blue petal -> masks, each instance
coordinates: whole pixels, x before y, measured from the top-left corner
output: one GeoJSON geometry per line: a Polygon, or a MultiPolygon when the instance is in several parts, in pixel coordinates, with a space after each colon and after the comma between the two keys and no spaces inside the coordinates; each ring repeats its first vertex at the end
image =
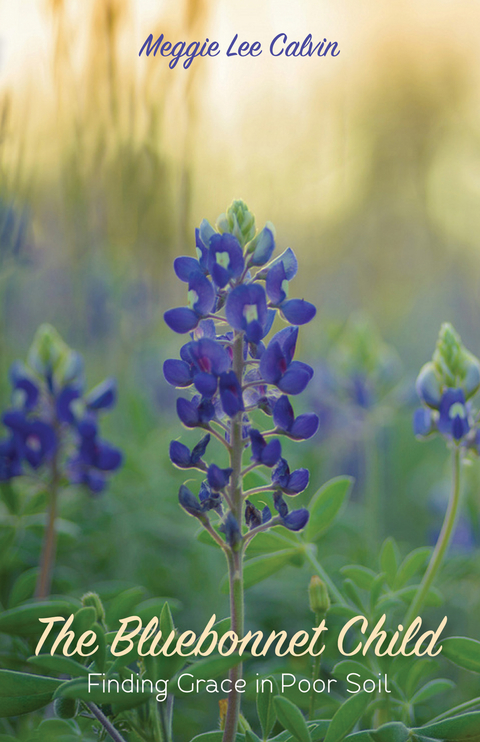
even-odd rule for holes
{"type": "Polygon", "coordinates": [[[278,439],[274,439],[268,443],[264,449],[262,455],[262,462],[265,466],[269,467],[273,467],[277,463],[281,456],[281,451],[282,451],[280,442],[278,439]]]}
{"type": "Polygon", "coordinates": [[[174,465],[178,467],[183,469],[190,468],[191,464],[191,456],[189,448],[185,445],[178,441],[171,441],[170,445],[169,452],[170,459],[174,465]]]}
{"type": "Polygon", "coordinates": [[[56,400],[56,412],[58,420],[69,424],[75,424],[75,417],[71,407],[72,402],[80,397],[80,393],[78,389],[66,385],[61,391],[56,400]]]}
{"type": "Polygon", "coordinates": [[[423,437],[429,435],[434,429],[434,425],[431,411],[422,407],[415,410],[413,418],[413,429],[415,436],[423,437]]]}
{"type": "Polygon", "coordinates": [[[309,519],[309,513],[307,509],[303,508],[289,512],[282,520],[284,526],[293,531],[299,531],[305,527],[309,519]]]}
{"type": "Polygon", "coordinates": [[[205,453],[211,437],[210,434],[207,434],[198,442],[192,450],[191,459],[192,464],[197,464],[202,458],[205,453]]]}
{"type": "Polygon", "coordinates": [[[294,413],[291,403],[286,395],[281,395],[277,401],[273,410],[273,419],[276,427],[286,431],[290,431],[295,420],[294,413]]]}
{"type": "Polygon", "coordinates": [[[265,506],[262,510],[262,523],[264,524],[269,521],[272,517],[271,512],[268,506],[265,506]]]}
{"type": "Polygon", "coordinates": [[[285,373],[278,383],[278,388],[286,394],[293,394],[293,395],[301,393],[306,387],[313,375],[313,369],[306,364],[294,360],[290,365],[285,373]]]}
{"type": "Polygon", "coordinates": [[[176,309],[167,310],[164,314],[164,320],[170,329],[180,334],[186,333],[194,329],[198,324],[200,318],[198,316],[194,311],[186,307],[174,308],[176,309]]]}
{"type": "Polygon", "coordinates": [[[187,427],[195,427],[199,425],[199,415],[196,406],[190,401],[184,398],[178,398],[176,406],[178,416],[182,423],[187,427]]]}
{"type": "Polygon", "coordinates": [[[115,378],[108,378],[91,390],[89,394],[86,396],[85,401],[88,409],[93,410],[110,409],[115,405],[117,396],[117,384],[115,378]]]}
{"type": "Polygon", "coordinates": [[[279,262],[271,267],[266,278],[266,290],[269,298],[273,305],[278,306],[285,300],[287,295],[283,285],[285,280],[287,280],[283,263],[279,262]]]}
{"type": "Polygon", "coordinates": [[[164,362],[163,369],[164,376],[168,383],[176,387],[186,387],[191,385],[193,380],[193,374],[190,365],[184,361],[175,359],[169,359],[164,362]]]}
{"type": "Polygon", "coordinates": [[[193,273],[200,270],[200,266],[199,261],[191,257],[186,256],[182,256],[175,259],[173,264],[175,273],[180,280],[187,283],[189,282],[190,276],[193,273]]]}
{"type": "Polygon", "coordinates": [[[198,271],[194,271],[190,276],[189,283],[189,292],[194,292],[198,298],[193,304],[193,309],[198,315],[205,316],[211,312],[215,303],[215,290],[212,284],[204,274],[198,271]]]}
{"type": "Polygon", "coordinates": [[[233,417],[240,411],[244,409],[244,407],[241,388],[235,373],[232,371],[220,374],[220,382],[219,387],[221,403],[224,411],[228,416],[233,417]]]}
{"type": "Polygon", "coordinates": [[[194,385],[197,390],[202,396],[211,398],[215,394],[217,387],[217,378],[213,374],[202,372],[195,375],[194,380],[194,385]]]}
{"type": "Polygon", "coordinates": [[[278,384],[287,365],[280,344],[272,339],[262,355],[260,362],[260,370],[262,378],[268,383],[278,384]]]}
{"type": "Polygon", "coordinates": [[[305,440],[310,438],[317,432],[319,425],[319,419],[317,415],[313,413],[306,413],[297,417],[290,431],[291,437],[298,440],[305,440]]]}
{"type": "Polygon", "coordinates": [[[297,494],[305,490],[308,485],[309,479],[309,471],[303,468],[294,471],[290,476],[288,483],[288,488],[285,488],[285,494],[297,494]]]}
{"type": "Polygon", "coordinates": [[[222,469],[215,464],[212,464],[208,467],[207,476],[208,483],[212,489],[212,490],[217,491],[222,489],[227,486],[233,469],[229,468],[225,469],[222,469]]]}
{"type": "Polygon", "coordinates": [[[102,471],[113,471],[118,469],[121,465],[123,460],[123,456],[120,450],[105,442],[97,442],[97,452],[96,467],[102,471]]]}
{"type": "Polygon", "coordinates": [[[184,485],[182,485],[179,490],[179,501],[181,506],[191,515],[197,517],[202,514],[202,507],[200,503],[190,490],[184,485]]]}
{"type": "Polygon", "coordinates": [[[284,302],[281,307],[281,311],[286,320],[293,325],[302,325],[311,321],[316,313],[316,309],[314,305],[302,299],[293,299],[284,302]]]}
{"type": "Polygon", "coordinates": [[[250,260],[250,265],[257,266],[261,266],[268,262],[275,248],[274,236],[272,230],[267,227],[264,227],[255,239],[256,243],[255,249],[250,260]]]}

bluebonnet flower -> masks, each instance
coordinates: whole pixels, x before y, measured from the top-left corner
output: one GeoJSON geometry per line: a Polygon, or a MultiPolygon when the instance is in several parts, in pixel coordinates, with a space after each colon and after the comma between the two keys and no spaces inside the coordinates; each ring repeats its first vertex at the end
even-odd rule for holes
{"type": "Polygon", "coordinates": [[[200,427],[205,427],[215,416],[215,408],[212,402],[207,399],[202,399],[199,395],[195,395],[191,401],[185,398],[177,398],[177,414],[181,421],[187,428],[200,427]]]}
{"type": "Polygon", "coordinates": [[[213,491],[217,491],[221,490],[225,488],[229,482],[231,474],[233,470],[230,466],[230,468],[222,469],[213,463],[208,467],[207,476],[207,480],[209,485],[213,491]]]}
{"type": "Polygon", "coordinates": [[[262,286],[258,284],[245,284],[237,287],[229,293],[226,304],[226,317],[229,323],[234,329],[245,331],[245,336],[248,341],[257,344],[264,336],[264,327],[267,321],[267,306],[265,292],[262,286]]]}
{"type": "Polygon", "coordinates": [[[283,431],[290,437],[296,440],[304,440],[312,437],[316,432],[318,428],[319,422],[318,416],[313,413],[307,413],[300,415],[296,418],[291,403],[286,395],[282,395],[277,401],[273,409],[273,419],[277,428],[283,431]]]}
{"type": "Polygon", "coordinates": [[[239,412],[245,409],[242,396],[242,390],[238,379],[234,371],[220,374],[219,390],[221,403],[224,411],[229,417],[233,417],[239,412]]]}
{"type": "Polygon", "coordinates": [[[251,460],[258,464],[262,464],[268,467],[273,467],[278,461],[281,456],[281,445],[279,439],[274,439],[267,444],[265,439],[257,429],[250,429],[251,448],[252,452],[251,460]]]}
{"type": "Polygon", "coordinates": [[[272,473],[272,484],[279,489],[285,494],[290,495],[295,495],[304,491],[308,485],[309,479],[309,471],[304,468],[296,470],[291,473],[288,463],[284,458],[281,458],[272,473]]]}
{"type": "Polygon", "coordinates": [[[293,360],[298,334],[298,327],[288,327],[275,334],[260,358],[260,371],[263,379],[268,383],[274,384],[283,392],[287,394],[298,394],[303,391],[313,376],[313,369],[305,363],[293,360]]]}
{"type": "Polygon", "coordinates": [[[106,474],[113,472],[120,468],[123,458],[121,451],[98,437],[98,426],[92,418],[87,417],[77,425],[78,441],[78,451],[68,460],[68,470],[71,483],[86,485],[93,493],[97,494],[103,491],[106,485],[106,474]]]}
{"type": "Polygon", "coordinates": [[[165,321],[170,328],[179,334],[183,334],[192,330],[198,326],[199,322],[209,314],[213,308],[215,301],[215,291],[210,281],[200,272],[194,272],[190,274],[188,281],[188,307],[181,307],[169,310],[164,315],[165,321]]]}
{"type": "Polygon", "coordinates": [[[197,498],[185,485],[179,491],[180,505],[190,514],[198,518],[217,541],[224,535],[223,547],[235,551],[245,542],[238,514],[244,512],[246,526],[255,532],[279,524],[298,531],[307,523],[308,513],[305,509],[289,511],[279,500],[283,494],[293,496],[304,491],[310,476],[306,469],[290,470],[278,439],[267,440],[257,426],[252,427],[250,414],[257,409],[273,416],[277,431],[297,441],[312,437],[318,426],[318,416],[309,413],[296,417],[287,396],[303,391],[314,374],[311,367],[294,359],[299,325],[310,321],[316,312],[313,305],[303,300],[287,298],[287,284],[297,273],[297,259],[290,248],[276,259],[271,260],[275,246],[273,226],[268,224],[256,234],[254,217],[242,201],[234,201],[225,214],[219,217],[216,230],[205,219],[195,234],[196,258],[183,256],[174,261],[175,274],[189,287],[189,306],[167,311],[164,320],[175,332],[190,332],[191,340],[180,349],[180,359],[166,359],[163,369],[167,382],[180,389],[194,388],[193,398],[177,398],[177,415],[187,428],[202,428],[222,442],[228,450],[230,465],[225,468],[204,461],[207,435],[192,451],[178,440],[170,443],[170,458],[178,468],[197,468],[207,473],[197,498]],[[260,511],[243,491],[242,481],[247,471],[258,466],[273,468],[271,483],[259,491],[270,491],[280,511],[273,519],[268,504],[260,511]],[[277,332],[267,345],[266,339],[277,315],[290,325],[277,332]],[[209,510],[221,516],[219,530],[211,531],[209,510]],[[243,470],[243,451],[250,450],[251,463],[243,470]]]}
{"type": "Polygon", "coordinates": [[[187,469],[190,468],[198,468],[205,471],[207,467],[202,460],[207,448],[211,436],[207,433],[191,451],[187,446],[178,441],[172,441],[170,444],[169,456],[173,464],[179,468],[187,469]]]}
{"type": "Polygon", "coordinates": [[[120,451],[98,437],[98,414],[112,408],[116,400],[116,382],[112,379],[108,379],[84,395],[83,361],[80,355],[69,348],[54,329],[47,325],[42,325],[39,329],[29,352],[28,365],[15,361],[10,370],[10,379],[12,386],[12,409],[6,411],[1,419],[9,432],[9,437],[0,443],[0,479],[7,480],[25,473],[25,464],[35,471],[52,464],[54,459],[57,471],[63,472],[71,483],[83,483],[95,494],[105,488],[107,474],[121,467],[122,457],[120,451]],[[72,452],[65,461],[65,452],[68,448],[72,452]]]}
{"type": "Polygon", "coordinates": [[[266,278],[266,290],[272,306],[278,308],[287,321],[294,325],[300,325],[308,323],[316,315],[316,309],[313,304],[299,299],[288,300],[288,282],[284,264],[282,261],[270,268],[266,278]]]}
{"type": "Polygon", "coordinates": [[[446,439],[465,446],[477,452],[477,435],[478,429],[473,417],[471,399],[480,386],[480,363],[463,345],[460,338],[451,325],[445,323],[441,328],[435,351],[432,360],[422,367],[416,381],[416,389],[423,406],[415,411],[413,421],[414,432],[417,437],[424,438],[436,432],[440,433],[446,439]]]}

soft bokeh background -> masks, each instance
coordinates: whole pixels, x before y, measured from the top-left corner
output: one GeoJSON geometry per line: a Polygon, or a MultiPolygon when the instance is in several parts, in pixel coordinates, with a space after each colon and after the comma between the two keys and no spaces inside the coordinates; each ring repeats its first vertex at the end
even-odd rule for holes
{"type": "MultiPolygon", "coordinates": [[[[126,449],[128,463],[105,497],[97,501],[78,494],[65,497],[64,513],[79,529],[62,535],[58,589],[80,593],[109,581],[145,586],[145,595],[171,595],[183,603],[182,624],[227,609],[217,590],[224,564],[193,538],[196,525],[177,509],[176,492],[180,479],[167,461],[168,441],[179,435],[171,391],[162,379],[162,360],[177,353],[181,340],[165,330],[161,314],[169,306],[184,303],[183,286],[173,280],[172,257],[194,250],[193,231],[204,216],[213,222],[233,198],[244,197],[262,227],[267,218],[275,223],[279,248],[294,247],[301,265],[293,290],[318,304],[317,320],[302,331],[301,355],[317,368],[316,380],[304,402],[322,411],[322,429],[309,447],[290,447],[293,461],[311,463],[313,489],[331,475],[349,471],[358,477],[354,502],[319,554],[334,571],[349,558],[373,565],[377,538],[393,533],[404,550],[428,543],[441,522],[448,468],[441,442],[419,445],[411,435],[412,382],[421,363],[430,357],[441,320],[453,321],[470,350],[480,354],[480,214],[479,3],[442,0],[297,1],[125,0],[5,0],[0,3],[0,385],[3,404],[7,399],[6,369],[15,357],[24,357],[39,322],[53,323],[71,345],[85,354],[91,385],[110,374],[119,377],[119,405],[107,426],[108,438],[126,449]],[[375,389],[373,408],[334,396],[328,380],[340,373],[335,351],[347,319],[355,311],[366,313],[396,354],[395,388],[385,398],[375,389]],[[233,35],[262,42],[265,52],[258,59],[196,59],[190,69],[168,69],[166,60],[137,56],[149,32],[174,40],[218,39],[224,52],[233,35]],[[307,35],[337,41],[342,53],[336,58],[287,59],[270,57],[267,50],[273,35],[283,31],[300,42],[307,35]],[[369,521],[361,503],[372,491],[375,522],[369,521]]],[[[447,599],[458,630],[476,636],[479,628],[470,625],[478,605],[478,480],[473,466],[462,531],[450,567],[453,588],[447,599]]],[[[262,600],[249,600],[251,624],[297,622],[290,606],[305,605],[309,576],[290,567],[257,590],[262,600]]],[[[33,564],[39,537],[33,533],[2,567],[6,583],[33,564]]]]}

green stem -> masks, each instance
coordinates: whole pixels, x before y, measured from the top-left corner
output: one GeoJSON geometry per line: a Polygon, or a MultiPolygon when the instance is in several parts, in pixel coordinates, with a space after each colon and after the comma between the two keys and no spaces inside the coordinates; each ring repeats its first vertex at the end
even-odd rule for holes
{"type": "MultiPolygon", "coordinates": [[[[230,601],[231,630],[239,636],[244,636],[244,608],[243,563],[244,547],[243,543],[232,547],[227,552],[227,558],[229,573],[230,601]]],[[[230,482],[230,500],[232,513],[241,529],[243,505],[242,476],[242,457],[244,445],[242,437],[242,412],[238,412],[231,422],[230,437],[230,464],[232,471],[230,482]]],[[[240,712],[241,694],[236,689],[237,683],[242,677],[242,665],[240,664],[230,669],[229,674],[231,690],[229,694],[223,738],[222,742],[235,742],[240,712]]],[[[232,367],[241,384],[243,376],[244,361],[243,356],[243,333],[236,331],[234,335],[232,367]]]]}
{"type": "Polygon", "coordinates": [[[49,596],[51,588],[53,566],[55,561],[56,545],[56,533],[55,524],[57,515],[58,499],[59,478],[58,465],[58,451],[52,459],[52,474],[49,495],[49,506],[47,520],[47,526],[44,535],[40,565],[40,572],[37,583],[35,594],[38,599],[43,600],[49,596]]]}
{"type": "Polygon", "coordinates": [[[127,742],[124,738],[113,725],[98,707],[94,703],[88,702],[84,702],[87,707],[96,718],[99,721],[110,736],[113,742],[127,742]]]}
{"type": "Polygon", "coordinates": [[[429,721],[429,724],[435,723],[440,721],[462,713],[476,707],[480,706],[480,696],[473,699],[450,709],[444,712],[433,719],[429,721]]]}
{"type": "Polygon", "coordinates": [[[428,567],[420,584],[414,599],[407,613],[405,620],[405,627],[408,627],[419,614],[424,606],[425,600],[431,587],[436,575],[440,568],[452,537],[460,503],[460,486],[461,452],[459,446],[454,447],[452,457],[452,487],[451,494],[443,525],[428,567]]]}
{"type": "MultiPolygon", "coordinates": [[[[319,654],[314,657],[312,665],[312,682],[311,680],[312,687],[310,696],[309,713],[308,719],[312,721],[314,717],[316,698],[316,694],[314,688],[314,683],[319,676],[320,667],[321,661],[321,655],[319,654]]],[[[315,613],[315,625],[317,628],[320,624],[323,617],[320,613],[315,613]]]]}
{"type": "Polygon", "coordinates": [[[328,588],[330,598],[335,602],[341,605],[346,605],[345,601],[342,595],[325,571],[311,551],[309,547],[305,549],[305,554],[308,560],[314,569],[316,574],[321,578],[328,588]]]}

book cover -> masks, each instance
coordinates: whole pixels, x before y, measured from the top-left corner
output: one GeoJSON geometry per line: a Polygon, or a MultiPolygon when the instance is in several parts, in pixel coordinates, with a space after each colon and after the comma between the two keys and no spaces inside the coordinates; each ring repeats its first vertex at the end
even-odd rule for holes
{"type": "Polygon", "coordinates": [[[0,4],[0,742],[268,742],[480,742],[479,538],[480,370],[478,219],[479,183],[477,33],[479,11],[474,2],[388,2],[159,0],[17,0],[0,4]]]}

